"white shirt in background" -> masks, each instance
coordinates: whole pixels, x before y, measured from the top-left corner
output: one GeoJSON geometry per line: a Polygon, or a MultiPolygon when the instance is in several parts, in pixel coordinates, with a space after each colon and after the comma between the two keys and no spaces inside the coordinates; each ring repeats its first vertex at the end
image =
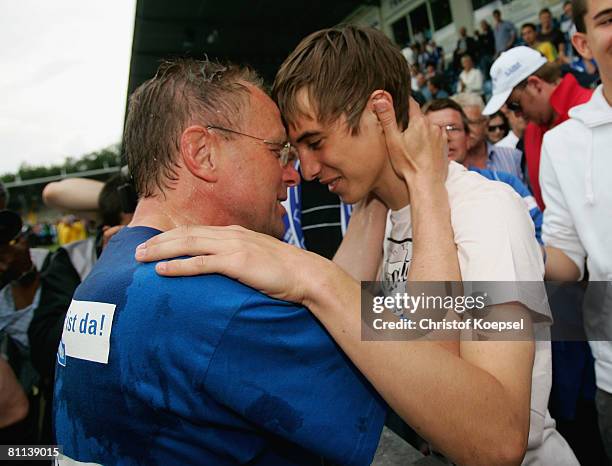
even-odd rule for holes
{"type": "Polygon", "coordinates": [[[517,145],[519,141],[519,137],[511,130],[510,130],[507,136],[506,136],[494,145],[499,147],[503,147],[516,148],[517,145]]]}
{"type": "Polygon", "coordinates": [[[482,96],[483,90],[483,76],[481,71],[477,68],[473,68],[468,71],[462,71],[459,76],[459,80],[464,84],[463,92],[469,92],[477,94],[482,96]]]}

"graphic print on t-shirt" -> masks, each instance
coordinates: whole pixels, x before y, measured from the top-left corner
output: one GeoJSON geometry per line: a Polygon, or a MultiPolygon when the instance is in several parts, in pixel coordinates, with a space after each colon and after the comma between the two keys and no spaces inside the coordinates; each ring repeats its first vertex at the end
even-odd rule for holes
{"type": "Polygon", "coordinates": [[[386,241],[385,256],[383,272],[383,288],[386,296],[399,292],[404,292],[413,249],[412,238],[408,237],[400,239],[395,239],[389,236],[386,241]]]}

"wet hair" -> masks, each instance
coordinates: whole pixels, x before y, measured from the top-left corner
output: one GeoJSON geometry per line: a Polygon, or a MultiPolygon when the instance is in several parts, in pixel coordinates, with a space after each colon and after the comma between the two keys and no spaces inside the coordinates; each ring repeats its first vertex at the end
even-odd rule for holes
{"type": "Polygon", "coordinates": [[[247,83],[261,88],[262,82],[255,72],[249,69],[207,60],[177,59],[163,62],[159,67],[155,76],[138,87],[130,97],[124,132],[123,146],[136,190],[141,197],[151,196],[170,187],[169,182],[176,181],[177,156],[182,132],[190,124],[214,125],[240,128],[242,115],[249,104],[250,93],[247,83]]]}

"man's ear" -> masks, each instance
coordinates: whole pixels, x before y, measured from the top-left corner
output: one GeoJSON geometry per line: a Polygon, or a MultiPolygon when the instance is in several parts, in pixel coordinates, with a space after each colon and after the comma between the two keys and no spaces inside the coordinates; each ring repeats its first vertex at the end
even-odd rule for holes
{"type": "Polygon", "coordinates": [[[592,52],[588,43],[587,36],[585,33],[577,32],[572,36],[571,42],[578,52],[584,59],[588,60],[592,60],[593,56],[592,52]]]}
{"type": "Polygon", "coordinates": [[[181,135],[180,140],[180,154],[182,162],[188,171],[194,176],[208,182],[216,182],[218,177],[215,154],[212,143],[213,135],[204,126],[194,125],[185,129],[181,135]]]}
{"type": "Polygon", "coordinates": [[[545,82],[540,78],[534,75],[527,77],[527,80],[528,84],[538,93],[541,93],[544,88],[545,82]]]}

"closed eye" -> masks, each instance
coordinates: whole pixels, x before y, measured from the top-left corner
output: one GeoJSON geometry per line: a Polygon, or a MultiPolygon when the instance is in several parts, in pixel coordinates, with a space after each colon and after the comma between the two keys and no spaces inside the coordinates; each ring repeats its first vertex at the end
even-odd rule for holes
{"type": "Polygon", "coordinates": [[[308,143],[307,145],[308,149],[314,151],[320,149],[321,142],[320,138],[319,140],[313,141],[308,143]]]}

